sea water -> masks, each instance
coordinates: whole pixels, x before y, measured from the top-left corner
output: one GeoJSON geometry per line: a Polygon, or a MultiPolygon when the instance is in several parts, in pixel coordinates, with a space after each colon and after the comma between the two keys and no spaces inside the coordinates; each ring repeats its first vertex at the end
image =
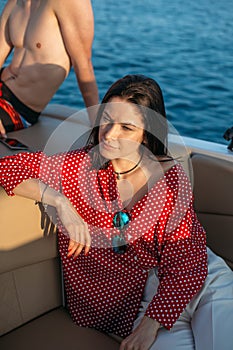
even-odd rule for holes
{"type": "MultiPolygon", "coordinates": [[[[93,46],[93,62],[101,99],[111,83],[125,75],[131,73],[138,73],[147,75],[155,79],[160,85],[164,93],[168,118],[180,134],[222,143],[226,143],[222,136],[227,128],[233,126],[233,0],[198,0],[194,1],[180,0],[173,1],[155,0],[92,0],[95,19],[95,34],[93,46]]],[[[84,105],[76,81],[73,69],[54,97],[51,102],[64,104],[82,109],[84,105]]],[[[0,0],[0,10],[6,1],[0,0]]]]}

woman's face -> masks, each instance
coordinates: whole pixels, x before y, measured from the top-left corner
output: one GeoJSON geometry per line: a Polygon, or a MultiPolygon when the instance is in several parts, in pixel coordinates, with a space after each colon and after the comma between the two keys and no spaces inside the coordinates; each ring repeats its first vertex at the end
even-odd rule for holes
{"type": "Polygon", "coordinates": [[[99,148],[102,156],[107,159],[118,159],[122,158],[132,160],[138,159],[139,148],[143,140],[144,134],[144,122],[141,114],[136,105],[118,97],[114,97],[107,103],[100,120],[99,135],[99,148]]]}

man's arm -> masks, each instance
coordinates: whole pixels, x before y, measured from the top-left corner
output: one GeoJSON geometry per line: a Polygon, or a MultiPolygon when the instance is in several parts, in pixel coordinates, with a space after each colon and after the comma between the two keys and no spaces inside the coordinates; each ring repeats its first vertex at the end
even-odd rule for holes
{"type": "Polygon", "coordinates": [[[92,62],[92,46],[94,34],[94,20],[92,6],[90,0],[54,0],[54,12],[57,17],[66,49],[68,53],[77,78],[77,79],[86,107],[90,107],[99,103],[98,91],[94,72],[92,62]]]}
{"type": "Polygon", "coordinates": [[[9,35],[8,20],[13,8],[16,4],[16,0],[9,0],[6,4],[2,12],[0,19],[0,68],[2,67],[8,56],[13,48],[10,39],[9,35]]]}
{"type": "MultiPolygon", "coordinates": [[[[0,21],[0,69],[1,69],[13,48],[10,39],[9,33],[8,20],[12,10],[16,3],[16,0],[9,0],[6,4],[1,14],[0,21]]],[[[0,118],[0,137],[2,136],[6,136],[6,132],[1,120],[0,118]]]]}

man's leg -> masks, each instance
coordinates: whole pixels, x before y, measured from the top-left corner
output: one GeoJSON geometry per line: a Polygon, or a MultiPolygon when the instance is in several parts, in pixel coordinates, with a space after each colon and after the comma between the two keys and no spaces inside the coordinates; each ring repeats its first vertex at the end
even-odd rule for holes
{"type": "Polygon", "coordinates": [[[1,98],[0,99],[0,117],[1,123],[3,126],[6,132],[8,132],[18,130],[24,128],[24,126],[21,118],[19,114],[20,113],[17,113],[11,104],[7,101],[1,98]]]}

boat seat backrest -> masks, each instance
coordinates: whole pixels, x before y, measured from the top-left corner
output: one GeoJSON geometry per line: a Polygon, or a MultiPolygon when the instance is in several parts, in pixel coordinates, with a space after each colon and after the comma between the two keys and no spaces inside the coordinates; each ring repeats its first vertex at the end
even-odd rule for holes
{"type": "Polygon", "coordinates": [[[0,246],[0,335],[1,335],[17,327],[46,312],[62,305],[62,292],[61,283],[60,264],[58,256],[56,240],[56,235],[44,237],[43,232],[40,227],[40,213],[37,206],[31,201],[20,197],[9,198],[0,186],[0,203],[1,223],[0,246]]]}
{"type": "Polygon", "coordinates": [[[192,154],[192,162],[194,177],[194,186],[195,208],[199,218],[207,233],[207,244],[213,251],[225,259],[231,268],[233,268],[233,163],[223,159],[218,159],[211,156],[199,154],[192,154]]]}

